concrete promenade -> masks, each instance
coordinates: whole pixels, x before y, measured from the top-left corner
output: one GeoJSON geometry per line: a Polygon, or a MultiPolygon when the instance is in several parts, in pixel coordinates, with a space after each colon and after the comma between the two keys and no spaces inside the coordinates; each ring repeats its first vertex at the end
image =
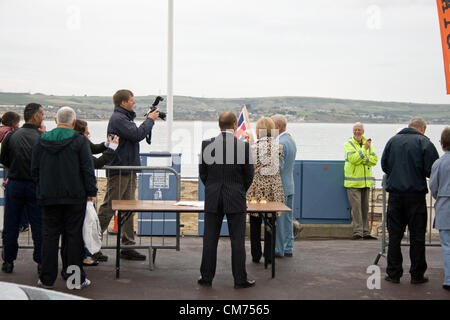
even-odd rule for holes
{"type": "MultiPolygon", "coordinates": [[[[294,257],[276,259],[276,277],[272,280],[270,268],[264,269],[263,263],[256,264],[251,261],[250,252],[250,241],[246,239],[247,253],[247,271],[249,278],[257,280],[254,288],[234,290],[231,272],[231,252],[229,238],[223,237],[219,242],[216,277],[211,288],[200,287],[197,283],[202,251],[202,237],[188,236],[181,239],[181,251],[161,249],[157,252],[155,268],[152,272],[148,268],[148,261],[141,262],[121,260],[121,279],[115,280],[115,250],[107,249],[102,251],[109,256],[108,262],[95,267],[86,267],[87,276],[92,281],[92,285],[79,291],[68,290],[60,275],[55,284],[55,290],[95,299],[206,300],[288,300],[321,299],[329,300],[344,299],[376,300],[381,299],[450,299],[450,292],[441,289],[444,275],[441,247],[427,247],[426,251],[428,267],[426,275],[430,277],[430,282],[422,285],[411,285],[409,273],[409,247],[403,247],[404,261],[404,275],[399,285],[389,283],[384,280],[386,261],[382,256],[379,263],[381,270],[381,289],[367,289],[367,280],[370,274],[366,273],[367,267],[373,263],[381,247],[380,241],[357,240],[320,240],[300,239],[295,242],[294,257]]],[[[0,273],[0,281],[11,282],[35,286],[37,281],[36,265],[32,260],[32,249],[21,249],[12,274],[0,273]]],[[[138,250],[142,253],[148,255],[148,250],[138,250]]]]}

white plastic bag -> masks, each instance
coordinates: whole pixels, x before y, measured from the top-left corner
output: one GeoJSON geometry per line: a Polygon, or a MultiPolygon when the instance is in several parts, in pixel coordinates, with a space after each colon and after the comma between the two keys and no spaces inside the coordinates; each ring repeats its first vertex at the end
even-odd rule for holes
{"type": "Polygon", "coordinates": [[[83,227],[83,238],[85,246],[91,254],[97,253],[101,248],[101,230],[98,218],[93,202],[89,201],[88,200],[86,208],[86,212],[83,227]]]}

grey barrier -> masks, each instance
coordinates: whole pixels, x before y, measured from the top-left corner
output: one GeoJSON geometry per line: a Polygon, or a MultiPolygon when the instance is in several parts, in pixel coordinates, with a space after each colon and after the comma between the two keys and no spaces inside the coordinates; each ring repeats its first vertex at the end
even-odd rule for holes
{"type": "MultiPolygon", "coordinates": [[[[374,265],[377,265],[381,257],[387,258],[387,254],[386,249],[389,244],[387,237],[386,239],[387,233],[386,231],[387,227],[386,221],[387,215],[387,204],[386,180],[386,175],[384,175],[382,182],[382,196],[383,200],[382,209],[382,223],[381,228],[382,232],[381,241],[381,251],[377,255],[374,262],[374,265]]],[[[428,224],[428,240],[425,241],[425,246],[434,247],[441,246],[439,242],[433,242],[432,239],[433,213],[433,199],[431,193],[429,193],[428,215],[427,220],[428,218],[427,226],[428,224]]],[[[405,238],[405,240],[401,242],[401,246],[410,246],[409,237],[409,232],[408,230],[405,238]]]]}
{"type": "MultiPolygon", "coordinates": [[[[180,213],[176,212],[176,233],[175,237],[171,236],[138,236],[139,240],[139,243],[135,245],[127,245],[126,249],[147,249],[149,253],[149,269],[153,271],[157,249],[174,249],[178,251],[180,250],[180,229],[182,225],[180,223],[180,213]]],[[[145,171],[167,171],[175,175],[177,183],[176,185],[177,189],[177,201],[181,200],[181,178],[177,171],[170,167],[135,166],[105,166],[101,169],[96,169],[96,176],[100,177],[99,170],[119,170],[120,177],[122,176],[122,170],[132,171],[137,171],[137,177],[145,171]]],[[[31,232],[27,231],[25,236],[22,232],[19,237],[19,249],[33,249],[34,247],[32,243],[31,232]]],[[[111,236],[107,230],[103,235],[102,244],[102,249],[116,249],[117,245],[110,244],[110,238],[111,236]]],[[[124,217],[123,223],[124,222],[131,217],[130,213],[124,217]]],[[[111,241],[115,242],[117,235],[114,235],[111,241]]],[[[2,240],[0,238],[0,248],[3,248],[2,240]]],[[[119,179],[119,189],[120,187],[120,178],[119,179]]]]}

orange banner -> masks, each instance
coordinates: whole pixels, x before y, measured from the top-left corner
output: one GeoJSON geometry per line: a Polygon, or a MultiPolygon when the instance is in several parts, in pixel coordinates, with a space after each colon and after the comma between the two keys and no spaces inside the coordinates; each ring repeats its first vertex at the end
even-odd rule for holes
{"type": "Polygon", "coordinates": [[[437,0],[437,4],[441,35],[443,51],[444,67],[446,83],[447,94],[450,94],[450,0],[437,0]]]}

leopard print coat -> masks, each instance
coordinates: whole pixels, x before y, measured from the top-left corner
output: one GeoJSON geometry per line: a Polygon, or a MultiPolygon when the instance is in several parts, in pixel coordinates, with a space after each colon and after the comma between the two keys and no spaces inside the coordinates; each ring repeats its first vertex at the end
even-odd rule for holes
{"type": "MultiPolygon", "coordinates": [[[[284,195],[282,183],[280,175],[280,162],[282,151],[282,147],[275,138],[269,137],[265,137],[260,139],[254,144],[251,147],[254,162],[255,174],[252,184],[247,192],[247,199],[249,203],[254,193],[254,195],[259,202],[264,194],[267,201],[275,201],[284,202],[284,195]]],[[[253,216],[259,216],[259,213],[252,213],[253,216]]]]}

